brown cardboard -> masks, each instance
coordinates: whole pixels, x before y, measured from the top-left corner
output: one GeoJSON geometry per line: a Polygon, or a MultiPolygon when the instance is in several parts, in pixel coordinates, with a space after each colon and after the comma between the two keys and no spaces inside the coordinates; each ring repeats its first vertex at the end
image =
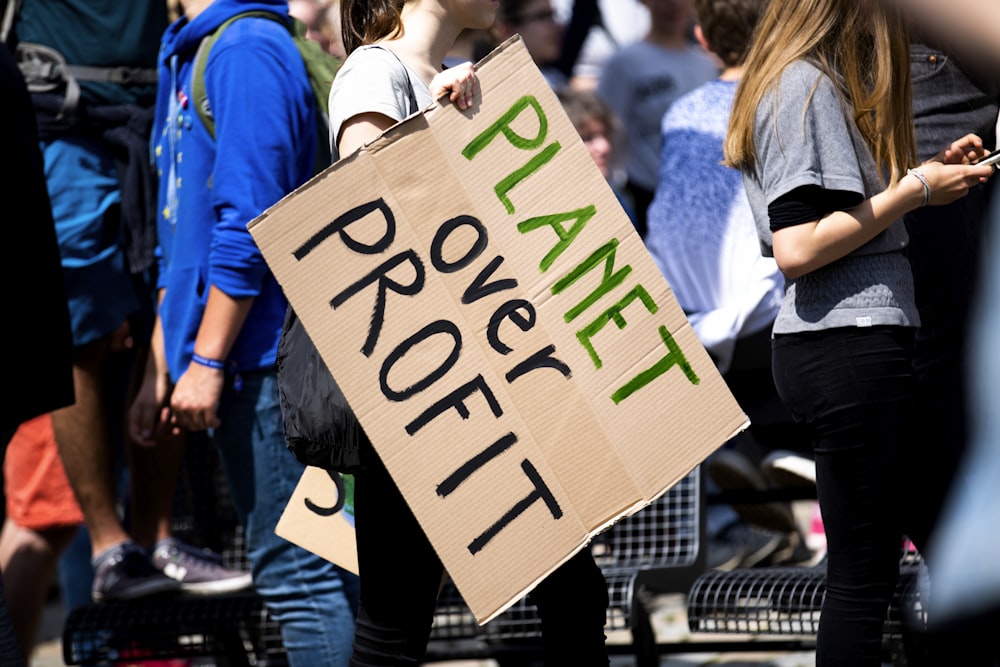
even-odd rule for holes
{"type": "Polygon", "coordinates": [[[643,507],[670,488],[747,423],[615,197],[519,39],[514,37],[477,65],[481,93],[470,111],[443,102],[395,126],[362,150],[332,166],[250,224],[251,233],[473,613],[482,623],[504,610],[610,523],[643,507]],[[385,290],[381,312],[372,276],[386,277],[403,286],[385,290]]]}
{"type": "Polygon", "coordinates": [[[353,512],[353,484],[350,476],[343,476],[307,465],[275,529],[276,534],[330,561],[355,574],[359,572],[353,512]],[[341,494],[346,485],[336,477],[347,481],[350,486],[348,492],[341,494]]]}

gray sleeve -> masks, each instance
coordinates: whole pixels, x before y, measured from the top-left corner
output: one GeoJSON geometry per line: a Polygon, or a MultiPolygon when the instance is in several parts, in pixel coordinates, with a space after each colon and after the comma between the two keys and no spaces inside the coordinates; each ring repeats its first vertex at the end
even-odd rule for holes
{"type": "Polygon", "coordinates": [[[779,84],[765,96],[757,110],[755,133],[758,173],[766,204],[802,185],[816,185],[826,189],[848,191],[867,197],[861,157],[856,152],[849,125],[852,121],[847,114],[842,101],[830,80],[812,65],[801,62],[791,65],[782,76],[779,84]]]}
{"type": "Polygon", "coordinates": [[[608,59],[603,66],[598,83],[597,93],[612,107],[616,115],[623,119],[627,116],[629,104],[627,87],[628,79],[623,73],[625,69],[624,60],[628,54],[620,51],[608,59]]]}
{"type": "MultiPolygon", "coordinates": [[[[336,140],[344,123],[353,117],[365,113],[379,113],[399,122],[409,114],[408,72],[400,61],[391,53],[382,48],[360,47],[349,56],[338,71],[332,86],[329,99],[331,148],[334,162],[340,157],[336,147],[336,140]]],[[[421,82],[413,81],[418,101],[422,101],[420,87],[427,88],[421,82]]],[[[429,100],[429,91],[424,97],[429,100]]]]}

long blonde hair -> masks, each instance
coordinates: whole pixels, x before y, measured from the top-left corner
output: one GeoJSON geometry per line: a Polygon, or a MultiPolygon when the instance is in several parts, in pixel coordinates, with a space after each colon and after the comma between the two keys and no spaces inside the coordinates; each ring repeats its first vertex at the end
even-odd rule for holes
{"type": "Polygon", "coordinates": [[[837,86],[840,93],[853,110],[854,119],[875,160],[888,174],[891,183],[895,183],[916,161],[916,144],[913,132],[909,61],[909,41],[906,22],[898,11],[883,6],[887,3],[874,0],[771,0],[759,24],[735,97],[724,148],[726,164],[739,169],[753,169],[757,159],[754,130],[757,108],[765,94],[777,84],[783,71],[793,62],[805,59],[819,67],[837,86]]]}

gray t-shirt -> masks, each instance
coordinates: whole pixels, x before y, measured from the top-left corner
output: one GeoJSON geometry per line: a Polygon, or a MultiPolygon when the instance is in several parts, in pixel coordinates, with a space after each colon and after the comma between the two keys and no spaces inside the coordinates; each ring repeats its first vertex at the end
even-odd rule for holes
{"type": "MultiPolygon", "coordinates": [[[[800,186],[809,185],[861,194],[866,200],[885,188],[879,170],[834,83],[815,66],[801,60],[786,68],[778,85],[765,96],[758,107],[755,124],[756,165],[753,173],[744,172],[744,184],[757,227],[763,255],[774,256],[767,205],[800,186]]],[[[772,332],[779,334],[842,327],[887,325],[918,326],[911,268],[902,251],[909,241],[902,220],[898,220],[871,241],[844,257],[797,279],[786,281],[786,293],[772,332]]]]}
{"type": "Polygon", "coordinates": [[[337,73],[332,86],[329,99],[331,152],[334,163],[340,158],[336,139],[344,122],[357,115],[371,112],[380,113],[399,122],[416,111],[424,110],[434,102],[427,84],[394,54],[386,48],[376,45],[367,45],[358,48],[344,61],[337,73]],[[417,109],[411,109],[410,94],[411,88],[416,97],[417,109]]]}

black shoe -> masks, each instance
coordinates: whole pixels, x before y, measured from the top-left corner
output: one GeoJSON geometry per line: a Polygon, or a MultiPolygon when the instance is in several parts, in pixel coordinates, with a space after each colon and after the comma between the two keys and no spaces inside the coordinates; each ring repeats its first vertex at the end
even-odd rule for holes
{"type": "Polygon", "coordinates": [[[816,565],[823,554],[810,548],[799,531],[783,536],[780,546],[767,560],[766,564],[772,566],[797,566],[810,567],[816,565]]]}
{"type": "MultiPolygon", "coordinates": [[[[723,448],[718,450],[710,456],[707,462],[707,471],[713,482],[723,491],[765,491],[772,488],[757,466],[747,457],[737,451],[723,448]]],[[[798,528],[790,504],[786,502],[752,502],[744,504],[732,504],[733,508],[745,522],[781,533],[793,532],[798,528]]]]}
{"type": "Polygon", "coordinates": [[[94,570],[92,597],[95,602],[132,599],[160,594],[177,593],[180,589],[180,583],[167,576],[152,564],[146,552],[133,542],[125,542],[102,553],[92,562],[94,570]]]}
{"type": "Polygon", "coordinates": [[[741,521],[737,521],[726,527],[710,544],[716,541],[721,544],[728,545],[735,553],[734,557],[721,565],[718,569],[733,569],[733,567],[750,568],[763,563],[781,547],[783,536],[779,533],[747,524],[741,521]],[[730,562],[736,562],[734,566],[726,568],[730,562]]]}

